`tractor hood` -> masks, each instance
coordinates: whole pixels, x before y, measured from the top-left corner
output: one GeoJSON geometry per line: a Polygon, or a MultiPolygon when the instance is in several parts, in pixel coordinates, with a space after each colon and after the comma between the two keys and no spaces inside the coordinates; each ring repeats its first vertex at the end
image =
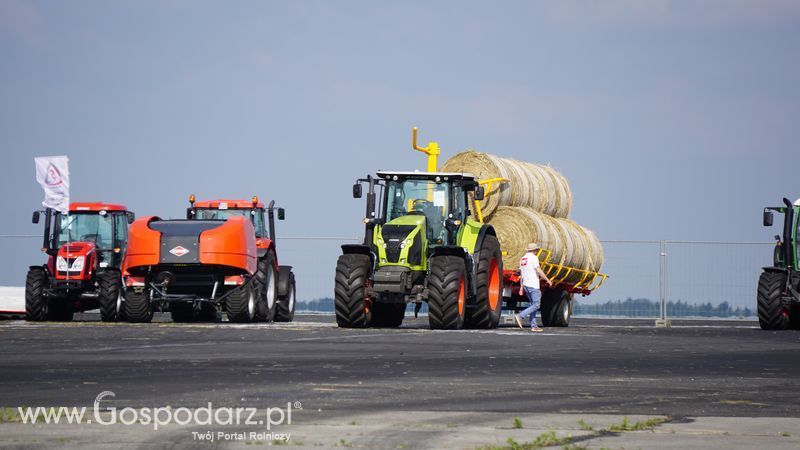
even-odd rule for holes
{"type": "Polygon", "coordinates": [[[95,253],[95,244],[90,242],[71,242],[61,246],[58,250],[56,258],[56,279],[86,279],[91,277],[92,269],[95,253]]]}
{"type": "Polygon", "coordinates": [[[397,218],[382,226],[376,236],[376,245],[379,250],[381,263],[398,264],[408,266],[418,266],[422,265],[425,241],[426,217],[422,215],[405,215],[397,218]]]}

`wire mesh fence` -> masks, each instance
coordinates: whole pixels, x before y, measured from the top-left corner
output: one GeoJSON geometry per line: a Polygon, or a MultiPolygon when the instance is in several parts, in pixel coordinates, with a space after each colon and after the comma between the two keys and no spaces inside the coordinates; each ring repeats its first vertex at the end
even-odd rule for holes
{"type": "MultiPolygon", "coordinates": [[[[577,296],[573,311],[576,316],[643,318],[717,317],[755,319],[755,293],[761,267],[771,263],[774,243],[763,242],[657,241],[603,241],[605,261],[602,271],[610,277],[597,291],[586,297],[577,296]]],[[[336,263],[342,244],[360,242],[358,238],[323,236],[280,237],[278,244],[279,264],[292,265],[297,280],[299,308],[327,312],[333,312],[333,282],[336,263]]],[[[0,286],[23,286],[26,267],[44,262],[35,239],[42,237],[35,235],[7,235],[0,235],[0,244],[6,254],[18,254],[26,259],[26,263],[2,272],[0,286]]]]}

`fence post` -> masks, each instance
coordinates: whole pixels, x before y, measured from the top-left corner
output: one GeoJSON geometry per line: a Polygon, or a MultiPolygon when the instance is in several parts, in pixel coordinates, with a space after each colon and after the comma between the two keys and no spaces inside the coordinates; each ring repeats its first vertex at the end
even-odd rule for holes
{"type": "Polygon", "coordinates": [[[666,328],[671,327],[671,322],[667,317],[667,245],[666,241],[662,240],[660,242],[660,272],[659,276],[660,288],[660,317],[655,322],[655,326],[658,328],[666,328]]]}

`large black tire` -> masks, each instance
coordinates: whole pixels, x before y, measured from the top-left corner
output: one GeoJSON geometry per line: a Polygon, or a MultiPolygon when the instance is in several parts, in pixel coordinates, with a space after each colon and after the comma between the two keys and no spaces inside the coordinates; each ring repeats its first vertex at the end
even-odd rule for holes
{"type": "Polygon", "coordinates": [[[152,321],[154,314],[150,301],[150,294],[148,289],[142,289],[139,293],[132,289],[127,289],[124,296],[123,307],[124,317],[128,322],[135,323],[148,323],[152,321]]]}
{"type": "Polygon", "coordinates": [[[401,326],[405,315],[406,307],[406,303],[373,303],[371,327],[377,327],[396,328],[401,326]]]}
{"type": "Polygon", "coordinates": [[[250,323],[254,321],[255,317],[257,298],[259,291],[258,280],[251,278],[242,285],[235,288],[225,299],[225,309],[229,321],[237,323],[250,323]]]}
{"type": "Polygon", "coordinates": [[[100,306],[100,310],[101,320],[105,322],[115,322],[120,320],[120,315],[122,308],[122,295],[123,291],[121,275],[117,270],[107,270],[97,274],[98,290],[98,299],[100,306]]]}
{"type": "Polygon", "coordinates": [[[25,294],[25,308],[27,321],[43,321],[47,319],[48,315],[48,300],[44,293],[44,289],[48,282],[48,277],[43,268],[32,268],[27,272],[25,294]]]}
{"type": "Polygon", "coordinates": [[[296,284],[294,274],[290,272],[287,290],[286,294],[279,297],[276,306],[275,322],[290,322],[294,320],[296,303],[296,284]]]}
{"type": "Polygon", "coordinates": [[[255,313],[254,318],[254,322],[268,322],[274,319],[276,312],[276,306],[278,295],[278,274],[275,268],[275,255],[270,251],[265,257],[259,260],[258,269],[255,276],[257,283],[257,296],[255,313]]]}
{"type": "Polygon", "coordinates": [[[371,261],[369,256],[361,254],[344,254],[339,257],[337,261],[335,280],[334,298],[336,318],[338,326],[342,328],[365,328],[370,326],[372,314],[367,304],[365,290],[370,281],[371,261]]]}
{"type": "Polygon", "coordinates": [[[479,253],[476,274],[476,292],[475,303],[472,308],[467,310],[464,327],[469,328],[476,328],[487,329],[496,328],[500,322],[503,303],[502,291],[503,287],[503,273],[502,256],[499,243],[495,236],[486,235],[479,253]]]}
{"type": "Polygon", "coordinates": [[[790,316],[789,311],[784,308],[781,297],[782,297],[786,286],[787,274],[780,272],[768,272],[766,271],[761,274],[758,285],[757,296],[757,306],[759,322],[762,329],[767,330],[784,330],[788,328],[790,323],[790,316]]]}
{"type": "Polygon", "coordinates": [[[572,295],[563,289],[554,288],[544,290],[542,297],[541,309],[542,323],[544,327],[568,327],[571,316],[571,307],[572,295]]]}
{"type": "Polygon", "coordinates": [[[429,324],[432,329],[460,329],[464,326],[467,283],[464,259],[457,256],[437,256],[430,259],[429,277],[427,282],[428,288],[429,324]]]}

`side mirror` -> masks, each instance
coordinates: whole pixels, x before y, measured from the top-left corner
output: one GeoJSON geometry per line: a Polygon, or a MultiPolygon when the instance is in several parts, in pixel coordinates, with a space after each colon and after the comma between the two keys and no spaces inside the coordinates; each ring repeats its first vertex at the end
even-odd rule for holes
{"type": "Polygon", "coordinates": [[[187,208],[186,213],[186,219],[189,220],[193,220],[195,217],[195,211],[193,207],[189,207],[191,208],[187,208]]]}
{"type": "Polygon", "coordinates": [[[32,223],[34,224],[38,224],[40,220],[40,212],[38,211],[34,211],[32,217],[32,223]]]}
{"type": "Polygon", "coordinates": [[[352,192],[353,198],[361,198],[362,196],[362,187],[360,183],[357,183],[353,185],[352,192]]]}
{"type": "Polygon", "coordinates": [[[475,187],[474,194],[474,200],[479,201],[480,201],[484,200],[485,196],[485,191],[484,187],[479,185],[475,187]]]}
{"type": "Polygon", "coordinates": [[[127,220],[129,225],[133,223],[135,220],[135,213],[128,211],[127,214],[127,220]]]}
{"type": "Polygon", "coordinates": [[[763,216],[763,226],[768,227],[773,225],[773,213],[770,211],[764,211],[763,216]]]}
{"type": "Polygon", "coordinates": [[[281,207],[280,206],[277,210],[277,214],[278,220],[284,220],[285,218],[285,209],[281,207]]]}

